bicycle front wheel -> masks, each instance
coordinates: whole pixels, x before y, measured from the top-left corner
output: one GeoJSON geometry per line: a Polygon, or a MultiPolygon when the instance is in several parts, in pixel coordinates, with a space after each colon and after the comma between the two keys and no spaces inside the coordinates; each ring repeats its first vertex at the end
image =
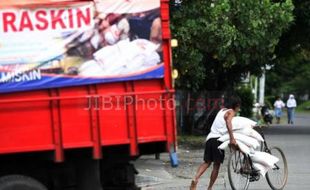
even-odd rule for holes
{"type": "Polygon", "coordinates": [[[239,151],[235,151],[231,153],[228,160],[228,177],[232,190],[247,190],[249,185],[250,172],[249,158],[243,153],[239,151]]]}
{"type": "Polygon", "coordinates": [[[282,190],[286,184],[287,183],[288,175],[288,170],[287,161],[285,156],[282,150],[278,147],[273,147],[271,148],[270,149],[270,154],[279,158],[279,160],[273,167],[273,168],[268,171],[266,175],[266,178],[269,185],[273,190],[282,190]]]}

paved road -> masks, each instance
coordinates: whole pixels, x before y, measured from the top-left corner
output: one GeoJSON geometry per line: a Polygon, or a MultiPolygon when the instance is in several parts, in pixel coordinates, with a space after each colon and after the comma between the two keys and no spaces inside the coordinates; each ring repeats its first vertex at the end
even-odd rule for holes
{"type": "MultiPolygon", "coordinates": [[[[286,125],[272,126],[264,130],[267,141],[270,146],[278,146],[282,148],[287,158],[289,170],[288,182],[285,188],[287,190],[310,190],[310,115],[301,114],[296,116],[296,121],[294,126],[290,125],[286,125]]],[[[142,189],[147,190],[163,190],[168,189],[183,190],[188,190],[191,177],[193,176],[197,167],[201,161],[202,155],[202,149],[192,150],[184,148],[180,148],[179,151],[180,164],[178,168],[171,168],[169,165],[169,158],[167,154],[163,154],[160,160],[155,160],[153,156],[146,156],[141,158],[136,164],[137,167],[140,173],[137,180],[142,189]]],[[[222,167],[217,181],[214,190],[225,190],[230,189],[226,174],[226,167],[222,167]]],[[[265,179],[262,177],[260,181],[251,183],[249,189],[258,190],[263,190],[270,189],[265,179]]],[[[203,175],[198,187],[197,190],[205,190],[209,180],[210,170],[203,175]]],[[[223,165],[226,166],[226,161],[223,165]]]]}
{"type": "MultiPolygon", "coordinates": [[[[282,148],[286,156],[288,163],[289,173],[287,187],[286,185],[285,189],[290,190],[310,190],[310,126],[310,115],[298,115],[296,119],[296,125],[294,126],[289,125],[273,126],[265,130],[266,138],[268,143],[272,145],[278,146],[282,148]]],[[[251,184],[250,189],[264,190],[269,188],[265,180],[261,180],[261,181],[251,184]]]]}

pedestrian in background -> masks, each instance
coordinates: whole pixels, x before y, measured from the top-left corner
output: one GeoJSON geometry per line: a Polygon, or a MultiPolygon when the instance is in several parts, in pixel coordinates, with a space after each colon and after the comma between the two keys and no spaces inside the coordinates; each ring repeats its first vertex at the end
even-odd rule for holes
{"type": "Polygon", "coordinates": [[[285,103],[282,101],[280,96],[277,96],[277,99],[274,104],[275,113],[276,121],[277,119],[277,124],[281,123],[280,122],[280,120],[282,116],[282,110],[285,106],[285,103]]]}
{"type": "Polygon", "coordinates": [[[212,172],[210,177],[210,181],[207,190],[211,190],[218,176],[219,171],[220,167],[224,160],[225,152],[222,150],[218,149],[218,147],[221,143],[217,139],[227,132],[229,133],[230,141],[230,147],[237,150],[238,145],[233,135],[232,128],[232,118],[236,115],[240,108],[241,104],[240,99],[236,97],[232,97],[229,101],[229,105],[219,111],[216,116],[211,127],[210,133],[208,135],[206,139],[204,154],[204,161],[199,167],[196,174],[191,183],[190,190],[195,190],[199,179],[203,173],[207,170],[213,162],[213,167],[212,172]]]}
{"type": "Polygon", "coordinates": [[[293,94],[291,94],[290,93],[289,98],[287,101],[287,105],[286,103],[287,108],[288,122],[288,124],[294,124],[294,121],[295,109],[297,106],[297,104],[293,94]]]}

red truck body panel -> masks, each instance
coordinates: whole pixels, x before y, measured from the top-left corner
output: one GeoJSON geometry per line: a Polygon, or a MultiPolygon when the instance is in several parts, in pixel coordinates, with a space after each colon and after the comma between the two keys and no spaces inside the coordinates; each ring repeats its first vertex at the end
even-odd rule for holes
{"type": "MultiPolygon", "coordinates": [[[[101,151],[103,146],[126,145],[130,146],[130,155],[133,156],[139,155],[139,144],[154,142],[165,142],[167,151],[171,151],[171,147],[175,148],[176,135],[174,101],[171,77],[171,58],[170,41],[169,18],[169,1],[162,0],[161,3],[163,42],[163,52],[165,68],[165,74],[163,79],[157,79],[130,81],[88,85],[73,87],[56,88],[52,89],[7,93],[0,94],[0,154],[46,151],[55,151],[55,160],[59,162],[64,161],[64,151],[69,149],[86,148],[93,148],[93,158],[99,159],[106,153],[101,151]]],[[[7,4],[0,2],[7,7],[7,4]]]]}

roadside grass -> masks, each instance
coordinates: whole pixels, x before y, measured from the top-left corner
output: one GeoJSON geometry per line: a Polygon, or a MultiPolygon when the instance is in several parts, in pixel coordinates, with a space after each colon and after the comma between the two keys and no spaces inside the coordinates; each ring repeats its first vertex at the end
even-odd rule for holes
{"type": "Polygon", "coordinates": [[[178,138],[178,145],[184,148],[199,149],[205,148],[204,147],[204,143],[206,139],[206,136],[204,135],[179,135],[178,138]]]}
{"type": "Polygon", "coordinates": [[[306,102],[301,103],[303,104],[297,105],[296,112],[303,113],[310,113],[310,101],[306,101],[306,102]]]}

